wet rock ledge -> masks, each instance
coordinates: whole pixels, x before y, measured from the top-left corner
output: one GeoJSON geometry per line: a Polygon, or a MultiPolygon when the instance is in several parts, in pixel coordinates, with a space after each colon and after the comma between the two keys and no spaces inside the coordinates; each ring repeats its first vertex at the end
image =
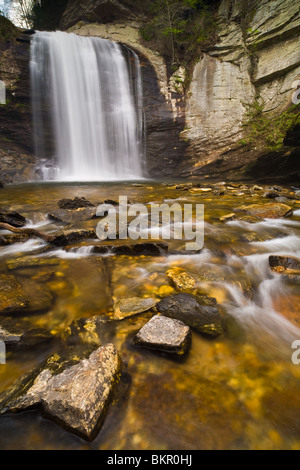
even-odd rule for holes
{"type": "Polygon", "coordinates": [[[121,368],[121,362],[117,351],[113,344],[108,344],[94,351],[88,358],[57,372],[60,367],[59,363],[54,358],[50,358],[45,368],[23,382],[15,392],[16,398],[8,397],[0,405],[0,413],[15,412],[34,407],[42,407],[45,414],[73,432],[90,441],[94,438],[101,426],[116,384],[120,378],[121,368]]]}

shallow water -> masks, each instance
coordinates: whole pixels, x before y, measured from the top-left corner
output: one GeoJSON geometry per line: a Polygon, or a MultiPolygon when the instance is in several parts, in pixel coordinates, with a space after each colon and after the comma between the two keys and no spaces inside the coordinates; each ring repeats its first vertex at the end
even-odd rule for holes
{"type": "MultiPolygon", "coordinates": [[[[66,431],[34,410],[0,416],[0,449],[178,449],[300,449],[300,366],[292,363],[292,342],[300,337],[300,289],[296,281],[283,281],[281,275],[270,270],[268,260],[270,253],[300,257],[300,208],[289,219],[267,220],[254,224],[242,222],[220,222],[219,218],[242,204],[262,202],[258,196],[245,195],[241,197],[233,195],[217,196],[209,192],[201,194],[149,181],[138,186],[127,184],[31,184],[8,187],[1,192],[1,206],[9,206],[29,218],[29,225],[51,233],[60,226],[48,222],[46,214],[57,207],[57,200],[67,197],[83,196],[97,205],[108,198],[118,200],[120,195],[126,195],[131,202],[191,202],[205,204],[205,244],[200,254],[183,253],[181,240],[170,243],[170,255],[159,257],[100,256],[91,253],[90,240],[69,249],[57,249],[43,253],[44,242],[35,240],[0,248],[0,271],[14,274],[30,297],[35,299],[36,309],[34,313],[19,315],[13,322],[21,331],[31,331],[26,345],[7,350],[7,365],[0,365],[0,392],[7,390],[13,383],[52,353],[68,347],[65,331],[73,321],[98,315],[111,319],[113,300],[132,296],[161,298],[176,291],[170,284],[165,272],[172,267],[180,267],[197,279],[193,292],[214,296],[221,306],[226,322],[225,334],[215,339],[209,339],[193,332],[191,349],[183,359],[173,359],[159,353],[136,348],[132,344],[132,338],[152,315],[148,313],[117,322],[96,336],[86,334],[82,341],[103,343],[113,342],[119,351],[128,373],[127,389],[115,407],[110,410],[102,430],[91,444],[66,431]],[[254,241],[246,241],[243,235],[254,232],[254,241]]],[[[81,224],[95,229],[96,220],[81,224]]]]}

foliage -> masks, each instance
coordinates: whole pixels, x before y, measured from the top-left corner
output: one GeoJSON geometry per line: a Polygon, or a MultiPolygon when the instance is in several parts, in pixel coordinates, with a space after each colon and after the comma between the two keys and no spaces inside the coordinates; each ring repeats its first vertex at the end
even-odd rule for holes
{"type": "Polygon", "coordinates": [[[185,65],[189,64],[199,53],[203,44],[208,43],[213,35],[215,30],[215,25],[211,9],[208,0],[154,0],[150,9],[150,20],[145,26],[141,28],[141,33],[144,40],[150,42],[150,46],[154,47],[165,57],[170,59],[172,64],[176,65],[180,64],[185,65]]]}
{"type": "Polygon", "coordinates": [[[248,110],[246,114],[247,120],[243,124],[246,136],[240,143],[240,144],[252,147],[262,146],[267,149],[275,151],[280,149],[284,145],[284,140],[289,130],[294,128],[300,121],[299,105],[294,105],[289,108],[278,116],[269,116],[264,110],[264,104],[260,103],[257,98],[252,104],[246,104],[248,110]]]}
{"type": "Polygon", "coordinates": [[[0,41],[6,41],[6,42],[10,41],[17,36],[18,32],[17,28],[11,23],[11,21],[6,18],[2,16],[0,16],[0,41]]]}
{"type": "Polygon", "coordinates": [[[3,14],[12,21],[16,26],[21,27],[29,28],[31,26],[30,17],[31,10],[33,2],[33,0],[3,0],[3,14]]]}
{"type": "Polygon", "coordinates": [[[31,22],[34,29],[43,30],[54,30],[58,28],[62,15],[66,7],[68,0],[33,0],[33,3],[31,13],[31,22]]]}
{"type": "Polygon", "coordinates": [[[3,0],[4,10],[5,16],[10,17],[17,25],[29,28],[33,28],[41,30],[55,30],[58,26],[62,15],[69,0],[3,0]]]}

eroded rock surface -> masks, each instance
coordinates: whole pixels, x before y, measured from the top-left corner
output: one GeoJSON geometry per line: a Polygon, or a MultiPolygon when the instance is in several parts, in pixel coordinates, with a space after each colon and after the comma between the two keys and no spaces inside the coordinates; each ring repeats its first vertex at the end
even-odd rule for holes
{"type": "Polygon", "coordinates": [[[44,412],[70,430],[88,440],[94,437],[104,419],[112,392],[118,380],[121,365],[118,353],[112,344],[107,344],[93,352],[89,357],[55,375],[49,368],[43,369],[34,380],[25,393],[9,402],[2,408],[1,413],[9,411],[15,412],[39,405],[43,408],[44,412]]]}

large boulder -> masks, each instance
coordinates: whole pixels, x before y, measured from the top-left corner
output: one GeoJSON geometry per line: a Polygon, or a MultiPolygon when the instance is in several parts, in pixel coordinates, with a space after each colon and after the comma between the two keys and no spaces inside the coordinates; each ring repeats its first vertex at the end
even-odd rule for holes
{"type": "Polygon", "coordinates": [[[77,196],[71,199],[63,199],[58,201],[58,205],[60,209],[67,209],[71,210],[88,207],[94,207],[94,204],[87,200],[83,197],[77,197],[77,196]]]}
{"type": "Polygon", "coordinates": [[[180,320],[198,332],[211,336],[217,336],[223,333],[223,325],[222,318],[218,310],[215,299],[211,299],[204,296],[199,296],[184,293],[180,294],[168,296],[159,302],[156,307],[160,313],[166,316],[180,320]]]}
{"type": "Polygon", "coordinates": [[[23,227],[26,223],[26,218],[21,215],[17,212],[12,210],[1,207],[0,210],[0,222],[9,224],[10,225],[18,228],[23,227]]]}
{"type": "Polygon", "coordinates": [[[116,384],[120,375],[121,362],[117,351],[111,343],[97,349],[86,359],[82,360],[58,373],[53,372],[48,361],[49,367],[43,369],[29,385],[23,385],[23,393],[10,401],[7,397],[2,405],[0,413],[9,412],[15,412],[34,407],[41,406],[46,414],[74,433],[78,434],[87,440],[92,440],[96,434],[104,420],[106,411],[116,384]]]}

